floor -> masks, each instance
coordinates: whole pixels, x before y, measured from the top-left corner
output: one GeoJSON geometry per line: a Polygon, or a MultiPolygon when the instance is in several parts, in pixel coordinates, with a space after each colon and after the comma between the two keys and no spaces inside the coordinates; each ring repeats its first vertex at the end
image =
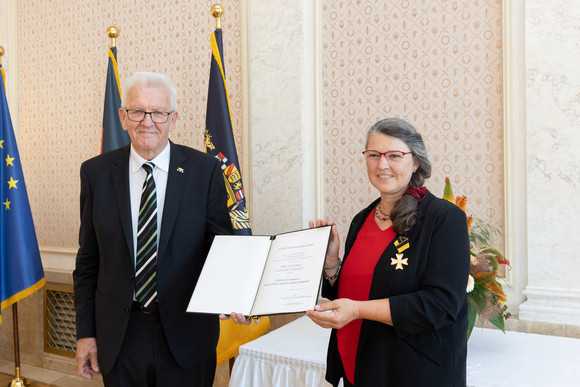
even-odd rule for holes
{"type": "MultiPolygon", "coordinates": [[[[25,379],[27,383],[37,387],[103,387],[102,381],[85,379],[78,376],[70,375],[59,372],[26,365],[22,364],[20,373],[21,377],[25,379]]],[[[14,363],[6,360],[0,360],[0,386],[7,386],[15,379],[14,372],[14,363]]]]}
{"type": "MultiPolygon", "coordinates": [[[[31,366],[22,363],[21,372],[21,377],[26,379],[27,384],[37,383],[30,387],[104,387],[100,377],[96,380],[85,379],[79,376],[69,374],[31,366]]],[[[14,362],[9,360],[0,359],[0,387],[7,386],[14,378],[14,362]]],[[[217,367],[213,387],[228,387],[229,383],[229,364],[226,362],[217,367]]],[[[303,315],[304,314],[287,314],[289,315],[272,316],[270,319],[270,331],[278,328],[303,315]]]]}
{"type": "MultiPolygon", "coordinates": [[[[487,331],[488,336],[494,331],[476,328],[470,340],[470,356],[468,360],[469,386],[513,386],[517,385],[534,386],[558,385],[559,387],[578,386],[579,374],[577,365],[580,347],[580,338],[580,327],[569,327],[563,332],[544,329],[537,329],[554,335],[525,334],[525,339],[514,344],[512,339],[519,339],[523,334],[517,332],[518,328],[529,332],[531,327],[517,325],[518,321],[511,321],[510,325],[512,330],[504,334],[496,330],[498,343],[493,344],[489,339],[477,340],[477,336],[487,331]],[[519,372],[533,378],[521,384],[513,382],[514,375],[519,372]],[[543,375],[548,375],[555,380],[557,376],[562,380],[554,385],[541,379],[543,375]],[[546,340],[550,343],[543,345],[533,343],[546,340]],[[504,382],[489,382],[494,378],[504,382]],[[540,372],[539,376],[534,377],[534,372],[540,372]],[[509,351],[521,351],[516,354],[509,351]],[[485,370],[485,365],[492,368],[485,370]]],[[[22,364],[21,374],[32,387],[104,387],[100,380],[91,381],[77,376],[22,364]]],[[[0,359],[0,387],[8,386],[14,378],[14,365],[12,361],[0,359]]],[[[217,368],[213,387],[227,387],[229,383],[229,366],[226,362],[217,368]]]]}
{"type": "MultiPolygon", "coordinates": [[[[13,374],[11,377],[10,375],[0,374],[0,386],[10,386],[10,383],[15,379],[13,374]]],[[[27,379],[25,380],[27,384],[32,386],[34,382],[34,386],[39,387],[51,387],[51,386],[34,381],[27,379]]]]}
{"type": "MultiPolygon", "coordinates": [[[[31,385],[31,387],[104,387],[102,382],[99,377],[98,380],[91,380],[83,378],[79,376],[71,375],[55,371],[24,365],[21,366],[21,377],[26,379],[26,383],[31,385]]],[[[14,372],[14,363],[10,361],[0,360],[0,387],[8,386],[15,379],[14,372]]],[[[227,362],[216,368],[216,375],[213,387],[227,387],[229,383],[229,367],[227,362]]]]}

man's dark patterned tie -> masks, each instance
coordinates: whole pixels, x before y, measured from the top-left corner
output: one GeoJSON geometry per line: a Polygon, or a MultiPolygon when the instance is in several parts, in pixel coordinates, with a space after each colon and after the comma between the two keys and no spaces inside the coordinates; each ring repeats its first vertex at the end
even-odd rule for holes
{"type": "Polygon", "coordinates": [[[158,231],[157,222],[157,203],[156,188],[152,172],[155,164],[147,162],[142,165],[147,174],[143,187],[138,218],[138,223],[136,269],[136,279],[135,298],[146,308],[153,302],[157,301],[156,276],[157,252],[157,235],[158,231]]]}

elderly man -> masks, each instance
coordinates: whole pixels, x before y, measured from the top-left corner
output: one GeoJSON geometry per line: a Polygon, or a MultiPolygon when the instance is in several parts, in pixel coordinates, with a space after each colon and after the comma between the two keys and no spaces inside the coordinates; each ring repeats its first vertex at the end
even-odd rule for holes
{"type": "MultiPolygon", "coordinates": [[[[79,375],[90,378],[101,372],[106,386],[161,386],[182,385],[211,386],[214,378],[219,327],[218,316],[185,313],[186,309],[215,234],[232,234],[232,227],[226,206],[226,192],[221,170],[217,160],[196,150],[173,143],[167,139],[178,118],[176,107],[176,87],[167,76],[155,73],[135,73],[124,85],[124,105],[119,111],[120,119],[131,140],[130,146],[106,153],[84,162],[81,167],[81,191],[80,200],[81,222],[74,280],[77,333],[77,362],[79,375]]],[[[243,318],[234,315],[234,320],[244,323],[243,318]]]]}

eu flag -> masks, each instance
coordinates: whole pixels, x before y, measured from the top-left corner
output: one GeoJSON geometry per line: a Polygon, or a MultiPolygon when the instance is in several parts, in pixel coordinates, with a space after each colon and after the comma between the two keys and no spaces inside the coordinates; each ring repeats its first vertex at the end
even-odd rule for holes
{"type": "Polygon", "coordinates": [[[228,199],[227,203],[235,234],[251,235],[251,226],[246,206],[246,202],[234,139],[225,76],[225,70],[223,61],[222,34],[221,29],[217,29],[211,35],[211,43],[212,53],[209,83],[204,144],[206,152],[220,160],[228,194],[228,199]]]}
{"type": "Polygon", "coordinates": [[[101,153],[116,149],[130,144],[130,139],[126,131],[123,130],[119,117],[119,110],[121,106],[121,95],[120,86],[116,56],[117,56],[116,47],[110,47],[108,54],[108,66],[105,93],[105,97],[102,126],[102,132],[101,153]]]}
{"type": "Polygon", "coordinates": [[[0,298],[1,306],[0,311],[26,297],[46,284],[27,193],[19,155],[7,102],[4,84],[5,74],[0,64],[2,76],[0,91],[0,232],[0,298]]]}

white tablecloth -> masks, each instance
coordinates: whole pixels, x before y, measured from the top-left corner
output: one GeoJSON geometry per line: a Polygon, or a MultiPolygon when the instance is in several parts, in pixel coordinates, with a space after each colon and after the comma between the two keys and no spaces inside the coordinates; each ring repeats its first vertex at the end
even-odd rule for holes
{"type": "Polygon", "coordinates": [[[499,330],[475,328],[468,342],[468,355],[467,366],[469,386],[486,387],[576,387],[580,386],[580,339],[508,331],[504,334],[499,330]]]}
{"type": "MultiPolygon", "coordinates": [[[[580,339],[514,332],[503,333],[498,330],[475,328],[468,343],[467,378],[469,387],[580,387],[580,339]]],[[[254,341],[241,346],[230,379],[230,387],[288,387],[303,386],[312,387],[329,385],[324,379],[327,346],[330,330],[321,328],[304,316],[254,341]]]]}
{"type": "Polygon", "coordinates": [[[253,341],[239,347],[239,355],[236,359],[230,379],[230,387],[254,386],[265,387],[299,386],[326,387],[331,385],[324,380],[326,365],[326,354],[330,330],[322,328],[313,323],[308,317],[304,316],[253,341]]]}

